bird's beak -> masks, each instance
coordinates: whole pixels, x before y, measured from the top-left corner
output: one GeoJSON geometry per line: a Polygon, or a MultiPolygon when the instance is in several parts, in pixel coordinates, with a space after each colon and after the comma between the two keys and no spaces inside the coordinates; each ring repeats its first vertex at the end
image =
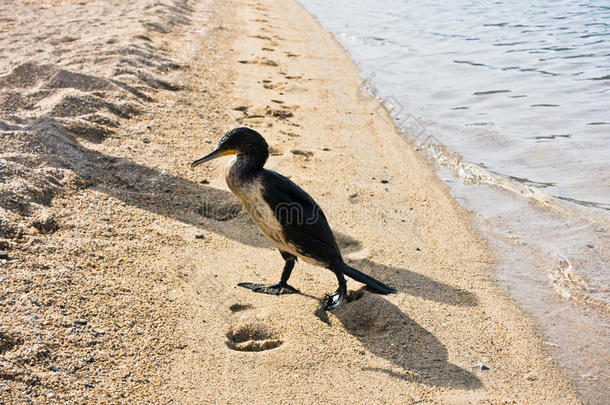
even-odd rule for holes
{"type": "Polygon", "coordinates": [[[236,151],[232,149],[226,150],[218,149],[216,149],[204,157],[197,160],[191,163],[191,167],[193,168],[207,162],[219,157],[236,154],[236,151]]]}

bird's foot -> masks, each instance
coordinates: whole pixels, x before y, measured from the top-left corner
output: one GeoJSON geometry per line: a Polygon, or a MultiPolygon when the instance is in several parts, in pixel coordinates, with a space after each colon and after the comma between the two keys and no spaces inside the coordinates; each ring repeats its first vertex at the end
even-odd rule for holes
{"type": "Polygon", "coordinates": [[[345,296],[345,292],[343,290],[339,289],[329,296],[325,309],[325,310],[329,311],[334,309],[343,301],[345,296]]]}
{"type": "Polygon", "coordinates": [[[273,285],[267,286],[259,284],[249,283],[240,283],[237,285],[246,288],[258,293],[264,293],[274,295],[291,294],[300,293],[300,291],[293,287],[287,284],[278,283],[273,285]]]}

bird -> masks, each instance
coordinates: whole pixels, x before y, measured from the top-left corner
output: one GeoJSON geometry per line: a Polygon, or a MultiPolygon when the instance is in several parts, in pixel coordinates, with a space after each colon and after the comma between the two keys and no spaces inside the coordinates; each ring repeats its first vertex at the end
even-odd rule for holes
{"type": "Polygon", "coordinates": [[[376,293],[385,294],[396,293],[395,289],[361,272],[345,263],[333,233],[323,212],[320,207],[309,194],[289,179],[274,171],[263,168],[269,156],[269,147],[263,136],[256,131],[246,127],[239,127],[226,132],[221,138],[211,153],[190,163],[192,168],[223,156],[234,155],[226,174],[226,182],[230,190],[241,202],[245,209],[259,229],[279,250],[285,262],[279,283],[267,286],[248,283],[238,284],[256,292],[277,295],[301,292],[287,283],[298,258],[311,264],[328,269],[334,273],[338,282],[338,289],[327,298],[325,310],[333,310],[346,298],[347,290],[345,275],[368,286],[376,293]]]}

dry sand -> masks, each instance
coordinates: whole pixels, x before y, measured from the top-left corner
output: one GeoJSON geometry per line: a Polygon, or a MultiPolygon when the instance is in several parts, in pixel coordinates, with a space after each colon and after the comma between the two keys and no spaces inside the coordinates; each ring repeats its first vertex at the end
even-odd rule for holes
{"type": "Polygon", "coordinates": [[[471,226],[468,214],[455,203],[430,167],[397,132],[380,103],[363,90],[355,67],[332,37],[294,1],[144,1],[52,2],[16,1],[1,10],[0,111],[0,250],[8,250],[9,259],[0,263],[0,403],[54,402],[205,403],[549,403],[579,403],[565,377],[545,352],[534,323],[498,289],[491,275],[493,259],[471,226]],[[224,184],[224,161],[193,171],[186,164],[208,152],[223,132],[241,124],[259,130],[273,147],[268,166],[288,176],[308,191],[323,207],[349,263],[399,289],[391,296],[374,295],[350,280],[351,300],[329,314],[319,309],[324,296],[336,288],[333,274],[299,261],[290,282],[304,293],[279,297],[257,294],[235,286],[239,282],[276,282],[284,262],[240,208],[224,184]]]}

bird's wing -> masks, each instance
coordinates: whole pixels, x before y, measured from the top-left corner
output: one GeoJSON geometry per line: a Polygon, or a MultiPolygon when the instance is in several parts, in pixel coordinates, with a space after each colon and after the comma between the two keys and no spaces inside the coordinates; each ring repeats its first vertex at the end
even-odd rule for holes
{"type": "Polygon", "coordinates": [[[329,264],[341,259],[341,255],[332,232],[325,216],[321,209],[311,196],[290,180],[283,176],[271,170],[265,170],[263,197],[273,210],[275,217],[282,226],[287,241],[295,245],[301,254],[329,264]]]}

